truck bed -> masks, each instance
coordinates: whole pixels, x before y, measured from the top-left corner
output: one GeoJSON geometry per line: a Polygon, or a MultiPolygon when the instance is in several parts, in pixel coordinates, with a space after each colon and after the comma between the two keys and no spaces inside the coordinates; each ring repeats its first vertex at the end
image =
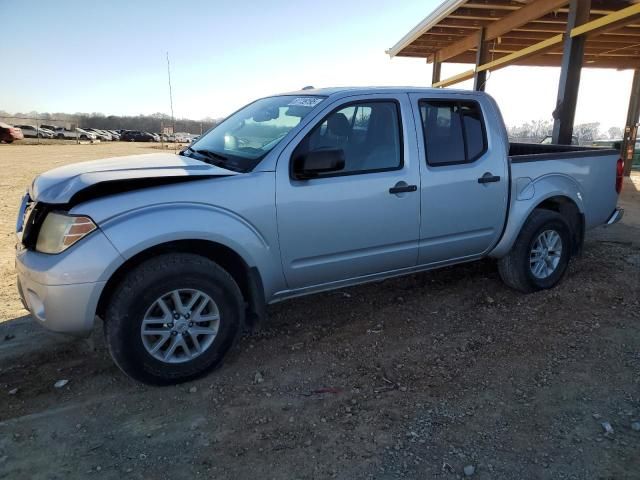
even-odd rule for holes
{"type": "Polygon", "coordinates": [[[509,143],[509,156],[513,162],[522,162],[546,160],[565,158],[573,158],[597,156],[606,156],[619,154],[618,150],[610,148],[571,145],[549,144],[517,143],[509,143]]]}
{"type": "Polygon", "coordinates": [[[587,229],[604,224],[615,209],[618,194],[615,189],[616,179],[616,164],[621,152],[612,148],[589,147],[569,145],[509,143],[509,156],[513,186],[512,198],[520,198],[521,192],[526,185],[532,184],[537,192],[536,196],[542,193],[536,184],[541,178],[554,179],[546,186],[554,191],[550,193],[562,195],[568,192],[574,192],[576,197],[583,203],[585,218],[585,225],[587,229]]]}

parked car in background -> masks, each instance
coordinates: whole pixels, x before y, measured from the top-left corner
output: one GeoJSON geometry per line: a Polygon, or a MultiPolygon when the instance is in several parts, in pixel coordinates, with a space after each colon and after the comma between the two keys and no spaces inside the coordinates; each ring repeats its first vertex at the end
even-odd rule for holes
{"type": "Polygon", "coordinates": [[[97,138],[101,140],[102,141],[110,141],[113,139],[112,138],[111,134],[102,130],[91,128],[85,128],[83,129],[87,131],[95,134],[97,138]]]}
{"type": "Polygon", "coordinates": [[[112,139],[115,141],[116,141],[120,140],[120,136],[121,136],[119,132],[115,130],[106,130],[112,135],[112,139]]]}
{"type": "Polygon", "coordinates": [[[120,132],[120,140],[123,141],[135,141],[136,135],[140,133],[135,131],[129,130],[124,130],[120,132]]]}
{"type": "Polygon", "coordinates": [[[156,140],[154,136],[151,133],[138,131],[128,130],[130,131],[124,131],[121,137],[121,141],[129,141],[134,142],[132,141],[143,142],[155,142],[156,140]]]}
{"type": "Polygon", "coordinates": [[[53,133],[46,129],[39,128],[35,126],[31,125],[14,125],[21,129],[23,134],[25,138],[53,138],[53,133]]]}
{"type": "Polygon", "coordinates": [[[23,134],[20,128],[12,126],[2,122],[0,122],[0,142],[11,143],[16,140],[20,140],[24,138],[23,134]]]}
{"type": "Polygon", "coordinates": [[[190,143],[191,139],[190,135],[188,133],[180,132],[175,134],[175,141],[179,143],[190,143]]]}
{"type": "Polygon", "coordinates": [[[31,125],[14,125],[15,128],[19,128],[22,132],[24,138],[37,138],[38,136],[38,129],[35,127],[31,125]]]}
{"type": "Polygon", "coordinates": [[[267,304],[314,293],[485,258],[496,259],[501,278],[510,287],[526,293],[552,288],[562,280],[572,257],[582,249],[585,230],[619,221],[623,212],[615,206],[622,186],[622,162],[616,150],[564,145],[510,144],[501,114],[493,98],[481,92],[418,88],[340,88],[302,91],[259,99],[234,113],[178,155],[163,153],[131,156],[62,166],[34,178],[18,212],[16,262],[18,292],[35,321],[54,331],[86,335],[94,330],[95,317],[103,318],[106,341],[116,364],[132,378],[157,385],[190,380],[218,366],[246,326],[256,325],[265,318],[267,304]]]}
{"type": "Polygon", "coordinates": [[[43,129],[45,129],[49,131],[53,132],[62,127],[56,126],[45,124],[40,124],[40,128],[43,129]]]}
{"type": "Polygon", "coordinates": [[[113,136],[109,131],[102,129],[97,129],[94,131],[99,132],[104,135],[108,142],[109,141],[114,141],[113,136]]]}
{"type": "Polygon", "coordinates": [[[55,131],[57,139],[86,140],[96,140],[97,138],[96,133],[90,132],[80,128],[71,129],[59,128],[55,131]]]}
{"type": "Polygon", "coordinates": [[[97,140],[98,136],[93,132],[87,131],[81,128],[76,128],[76,132],[78,133],[80,139],[83,140],[97,140]]]}
{"type": "Polygon", "coordinates": [[[636,141],[634,151],[633,157],[633,161],[632,163],[634,167],[639,168],[640,168],[640,139],[636,141]]]}
{"type": "MultiPolygon", "coordinates": [[[[41,127],[40,126],[39,131],[46,134],[47,136],[46,138],[55,138],[55,132],[51,130],[46,128],[41,127]]],[[[42,137],[44,138],[46,137],[42,137]]]]}
{"type": "Polygon", "coordinates": [[[71,139],[77,139],[77,132],[75,132],[75,130],[68,129],[60,127],[57,127],[55,131],[56,137],[56,138],[60,140],[71,139]]]}
{"type": "Polygon", "coordinates": [[[160,142],[160,135],[156,133],[150,132],[144,132],[152,136],[154,142],[160,142]]]}

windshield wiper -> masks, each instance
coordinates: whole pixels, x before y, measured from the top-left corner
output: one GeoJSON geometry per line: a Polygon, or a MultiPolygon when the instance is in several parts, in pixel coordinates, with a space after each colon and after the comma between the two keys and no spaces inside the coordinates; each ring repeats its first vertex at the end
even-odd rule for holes
{"type": "MultiPolygon", "coordinates": [[[[228,158],[222,155],[212,151],[201,149],[195,149],[190,146],[185,149],[195,153],[206,157],[210,162],[208,162],[216,166],[223,166],[228,168],[227,164],[228,158]]],[[[183,151],[182,150],[181,155],[183,151]]]]}
{"type": "Polygon", "coordinates": [[[235,160],[216,152],[210,150],[202,149],[195,149],[191,147],[187,147],[187,149],[193,152],[202,156],[206,157],[206,162],[211,164],[231,171],[238,172],[242,172],[247,171],[240,166],[239,166],[235,160]]]}
{"type": "Polygon", "coordinates": [[[201,154],[208,157],[208,158],[215,159],[225,162],[229,159],[225,156],[220,154],[209,150],[199,149],[194,149],[190,146],[189,149],[196,153],[201,154]]]}

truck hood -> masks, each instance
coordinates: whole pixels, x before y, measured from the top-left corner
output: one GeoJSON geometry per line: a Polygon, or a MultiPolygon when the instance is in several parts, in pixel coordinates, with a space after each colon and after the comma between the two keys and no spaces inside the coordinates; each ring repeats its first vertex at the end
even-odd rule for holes
{"type": "Polygon", "coordinates": [[[195,159],[169,153],[156,153],[110,158],[67,165],[45,172],[34,179],[29,192],[30,197],[33,201],[56,204],[73,204],[91,198],[137,189],[214,177],[235,175],[239,173],[211,165],[195,159]]]}

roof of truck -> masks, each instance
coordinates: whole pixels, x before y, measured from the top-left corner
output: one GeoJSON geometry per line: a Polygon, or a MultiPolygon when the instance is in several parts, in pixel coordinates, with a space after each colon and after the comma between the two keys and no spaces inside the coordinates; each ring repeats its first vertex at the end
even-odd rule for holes
{"type": "MultiPolygon", "coordinates": [[[[337,87],[315,88],[307,88],[296,91],[287,92],[282,95],[317,95],[330,96],[335,94],[352,93],[360,93],[364,94],[379,93],[399,93],[420,92],[437,91],[442,92],[442,89],[437,88],[413,86],[357,86],[353,87],[337,87]]],[[[447,89],[447,93],[463,93],[467,94],[472,93],[480,93],[467,90],[455,89],[447,89]]]]}

